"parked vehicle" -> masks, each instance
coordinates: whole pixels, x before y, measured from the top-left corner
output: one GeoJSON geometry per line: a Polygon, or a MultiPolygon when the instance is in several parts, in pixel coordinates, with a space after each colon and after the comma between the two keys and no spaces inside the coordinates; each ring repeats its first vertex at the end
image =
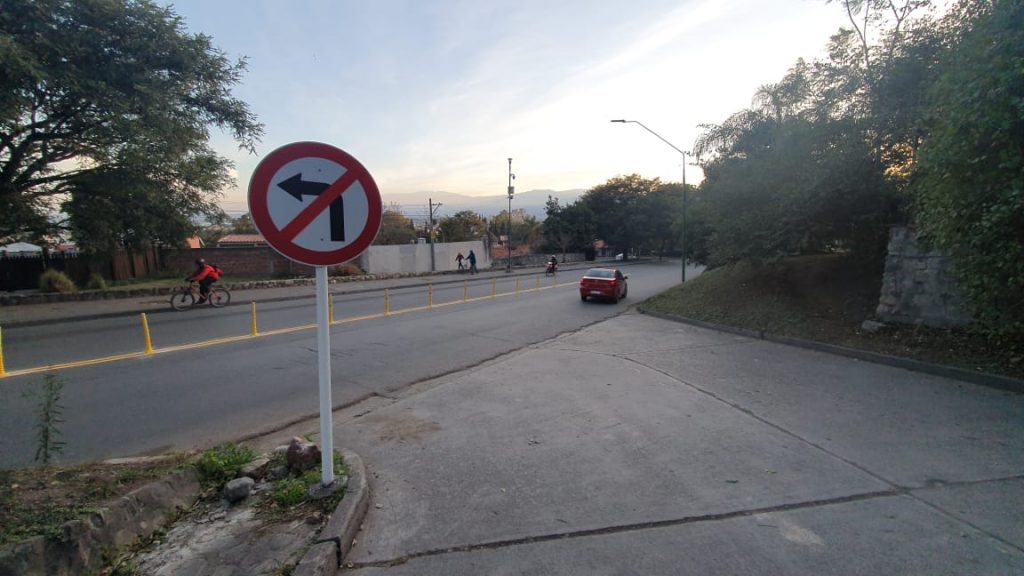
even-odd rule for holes
{"type": "Polygon", "coordinates": [[[590,298],[609,300],[616,302],[626,297],[628,290],[627,280],[628,276],[624,275],[618,268],[592,268],[585,273],[579,282],[579,289],[581,300],[586,301],[590,298]]]}

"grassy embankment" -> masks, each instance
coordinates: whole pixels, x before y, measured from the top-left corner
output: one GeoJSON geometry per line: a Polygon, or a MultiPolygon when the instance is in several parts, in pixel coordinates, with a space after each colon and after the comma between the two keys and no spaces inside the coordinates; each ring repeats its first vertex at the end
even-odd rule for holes
{"type": "Polygon", "coordinates": [[[824,255],[793,258],[760,267],[741,263],[709,271],[695,279],[644,302],[640,308],[704,321],[765,332],[770,334],[799,338],[1019,378],[1024,378],[1024,362],[1020,348],[998,347],[968,330],[947,330],[916,326],[890,324],[879,332],[869,333],[860,328],[864,320],[873,319],[880,292],[882,272],[879,266],[866,266],[841,256],[824,255]]]}

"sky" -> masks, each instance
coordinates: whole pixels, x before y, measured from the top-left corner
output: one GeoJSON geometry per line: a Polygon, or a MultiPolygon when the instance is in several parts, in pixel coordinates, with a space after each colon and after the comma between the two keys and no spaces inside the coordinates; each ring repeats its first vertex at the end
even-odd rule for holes
{"type": "MultiPolygon", "coordinates": [[[[319,141],[341,148],[359,160],[373,176],[385,201],[393,194],[425,193],[443,191],[479,197],[505,194],[511,157],[517,191],[588,189],[618,175],[630,174],[676,182],[682,177],[682,155],[636,124],[610,123],[611,119],[638,120],[677,148],[690,151],[702,124],[713,124],[748,106],[758,86],[778,81],[800,56],[809,60],[822,56],[829,37],[847,22],[841,6],[817,0],[183,0],[167,3],[185,22],[187,31],[206,34],[230,59],[247,58],[248,70],[232,94],[248,103],[266,130],[255,155],[239,149],[228,133],[212,132],[214,150],[235,162],[237,186],[225,190],[222,207],[231,212],[247,211],[246,189],[256,164],[274,149],[295,141],[319,141]]],[[[691,159],[686,167],[687,183],[698,184],[702,175],[691,159]]]]}

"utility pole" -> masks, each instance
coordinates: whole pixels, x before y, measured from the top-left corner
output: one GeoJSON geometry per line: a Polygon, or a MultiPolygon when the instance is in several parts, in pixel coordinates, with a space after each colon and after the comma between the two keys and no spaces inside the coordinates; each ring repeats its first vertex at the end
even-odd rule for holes
{"type": "Polygon", "coordinates": [[[508,196],[508,231],[506,243],[506,247],[508,251],[508,258],[507,273],[511,273],[512,269],[512,239],[511,204],[514,193],[514,188],[512,182],[515,178],[515,175],[511,172],[512,158],[508,158],[508,186],[507,190],[508,196]]]}
{"type": "Polygon", "coordinates": [[[436,271],[435,250],[434,244],[435,240],[434,215],[434,211],[442,205],[441,203],[433,204],[432,199],[428,199],[428,204],[429,214],[428,219],[429,233],[431,264],[431,270],[432,272],[436,271]]]}

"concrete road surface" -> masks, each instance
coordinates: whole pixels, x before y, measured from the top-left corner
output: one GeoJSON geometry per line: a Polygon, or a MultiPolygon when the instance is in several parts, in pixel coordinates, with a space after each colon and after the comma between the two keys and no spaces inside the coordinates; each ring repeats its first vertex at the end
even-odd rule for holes
{"type": "Polygon", "coordinates": [[[375,398],[336,419],[335,443],[355,449],[367,463],[373,496],[369,514],[347,563],[349,573],[362,575],[543,574],[887,574],[1024,574],[1024,397],[979,386],[628,313],[408,390],[395,399],[375,398]]]}

